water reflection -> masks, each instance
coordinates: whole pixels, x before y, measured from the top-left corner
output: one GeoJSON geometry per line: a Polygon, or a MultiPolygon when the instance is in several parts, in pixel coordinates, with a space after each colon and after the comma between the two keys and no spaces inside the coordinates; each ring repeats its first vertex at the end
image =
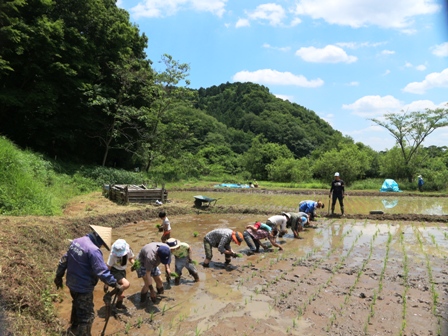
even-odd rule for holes
{"type": "Polygon", "coordinates": [[[398,203],[398,199],[389,200],[385,199],[382,200],[382,201],[384,208],[389,209],[394,208],[398,203]]]}
{"type": "Polygon", "coordinates": [[[405,196],[397,198],[372,197],[354,196],[350,196],[350,198],[347,197],[345,203],[346,213],[360,214],[367,213],[372,210],[382,210],[386,213],[395,214],[414,214],[437,215],[448,215],[448,197],[410,197],[405,196]]]}

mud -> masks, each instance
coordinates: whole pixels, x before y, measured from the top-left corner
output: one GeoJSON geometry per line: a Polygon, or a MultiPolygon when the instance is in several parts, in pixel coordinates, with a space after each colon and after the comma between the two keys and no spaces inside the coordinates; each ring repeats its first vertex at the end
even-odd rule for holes
{"type": "MultiPolygon", "coordinates": [[[[302,239],[294,239],[290,233],[279,240],[284,248],[283,252],[265,252],[232,260],[231,268],[225,268],[222,256],[214,250],[214,257],[208,270],[198,265],[200,282],[196,284],[184,269],[180,286],[165,283],[166,290],[157,303],[139,304],[142,281],[136,277],[134,272],[127,272],[132,286],[125,293],[126,310],[116,310],[115,317],[110,319],[106,335],[227,335],[231,333],[250,335],[256,333],[282,335],[448,335],[446,307],[448,303],[448,274],[445,270],[446,254],[448,247],[448,229],[445,223],[416,221],[397,219],[377,220],[335,217],[318,219],[314,226],[301,233],[302,239]]],[[[172,225],[172,236],[191,244],[195,261],[202,262],[204,258],[202,239],[205,233],[217,227],[227,227],[240,230],[257,220],[267,219],[264,214],[241,214],[205,213],[172,215],[168,212],[172,225]]],[[[132,221],[113,230],[114,238],[125,238],[136,252],[147,242],[158,240],[160,235],[156,228],[159,220],[154,216],[144,221],[132,221]]],[[[103,289],[99,284],[95,292],[95,307],[98,315],[94,324],[94,335],[99,335],[104,325],[103,289]]],[[[60,320],[67,327],[70,310],[69,294],[66,290],[63,302],[57,305],[60,320]]],[[[245,254],[248,250],[243,241],[241,246],[232,246],[239,252],[245,254]]]]}

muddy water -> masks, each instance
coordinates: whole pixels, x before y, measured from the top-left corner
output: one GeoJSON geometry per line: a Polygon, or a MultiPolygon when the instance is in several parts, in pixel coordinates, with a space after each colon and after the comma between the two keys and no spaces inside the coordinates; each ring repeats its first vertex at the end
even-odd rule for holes
{"type": "MultiPolygon", "coordinates": [[[[131,286],[125,293],[127,310],[120,310],[108,323],[105,335],[227,335],[233,333],[240,335],[262,334],[291,335],[365,335],[407,334],[424,335],[448,335],[448,330],[445,323],[448,286],[448,274],[445,270],[445,260],[448,250],[448,230],[445,224],[398,222],[389,223],[333,219],[320,219],[315,227],[301,233],[302,239],[293,239],[291,232],[279,240],[284,248],[283,252],[274,251],[233,259],[231,269],[224,268],[224,258],[214,249],[214,256],[209,270],[197,265],[200,282],[195,284],[184,268],[180,286],[165,285],[166,290],[157,303],[139,304],[142,282],[133,272],[127,271],[131,286]]],[[[252,215],[219,215],[173,216],[168,215],[172,224],[172,236],[190,244],[195,261],[202,262],[205,256],[202,241],[203,236],[213,228],[224,227],[241,230],[247,225],[264,218],[252,215]]],[[[147,243],[159,240],[160,234],[154,226],[161,221],[154,219],[143,222],[128,224],[113,231],[113,239],[125,238],[136,253],[147,243]]],[[[103,287],[99,283],[95,292],[95,308],[97,313],[92,335],[100,335],[104,325],[103,287]]],[[[65,300],[57,306],[62,321],[68,325],[70,306],[69,295],[65,287],[65,300]]],[[[244,253],[248,249],[243,241],[241,246],[232,245],[235,250],[244,253]]]]}
{"type": "MultiPolygon", "coordinates": [[[[427,197],[421,196],[417,197],[407,196],[394,197],[393,194],[387,193],[383,196],[350,196],[350,190],[344,200],[346,214],[367,214],[373,210],[380,210],[387,214],[414,214],[437,215],[448,215],[448,197],[427,197]]],[[[320,200],[324,203],[325,208],[317,211],[323,214],[327,214],[331,206],[330,199],[322,195],[312,196],[308,195],[272,194],[252,194],[246,198],[242,199],[241,195],[233,193],[207,192],[207,196],[218,199],[216,204],[230,206],[240,205],[255,206],[260,209],[270,210],[271,212],[288,211],[296,211],[300,201],[309,199],[320,200]]],[[[189,191],[185,192],[174,191],[170,195],[172,201],[189,202],[193,205],[194,195],[198,195],[198,192],[189,191]]],[[[339,204],[336,202],[335,213],[340,213],[339,204]]]]}

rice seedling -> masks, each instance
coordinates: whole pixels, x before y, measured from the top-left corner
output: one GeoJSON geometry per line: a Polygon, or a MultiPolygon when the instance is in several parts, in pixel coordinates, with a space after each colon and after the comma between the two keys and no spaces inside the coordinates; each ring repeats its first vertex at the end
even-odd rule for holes
{"type": "Polygon", "coordinates": [[[193,237],[198,237],[199,233],[198,235],[198,232],[193,232],[193,237]]]}

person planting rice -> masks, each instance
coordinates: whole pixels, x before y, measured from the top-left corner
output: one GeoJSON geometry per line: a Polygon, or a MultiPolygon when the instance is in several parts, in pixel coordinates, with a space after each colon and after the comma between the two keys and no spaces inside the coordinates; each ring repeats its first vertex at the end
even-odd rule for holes
{"type": "MultiPolygon", "coordinates": [[[[126,269],[129,262],[133,266],[135,256],[128,243],[123,239],[118,239],[113,243],[109,257],[107,262],[107,266],[118,282],[122,287],[123,291],[129,288],[130,284],[126,277],[126,269]]],[[[125,308],[123,304],[124,295],[121,293],[116,303],[116,308],[125,308]]]]}
{"type": "Polygon", "coordinates": [[[290,217],[288,221],[287,222],[287,227],[291,229],[294,235],[294,238],[300,239],[299,232],[305,230],[305,225],[309,224],[309,219],[308,215],[304,212],[299,212],[297,213],[289,213],[290,217]]]}
{"type": "Polygon", "coordinates": [[[85,236],[72,241],[68,250],[62,257],[59,262],[54,282],[58,290],[63,287],[63,277],[66,272],[66,283],[72,298],[72,306],[70,322],[71,326],[69,332],[71,335],[90,336],[93,322],[95,317],[93,294],[94,289],[99,279],[109,286],[116,288],[120,293],[122,288],[110,271],[103,259],[103,255],[100,249],[103,245],[110,251],[111,233],[112,229],[108,227],[97,226],[91,225],[92,232],[85,236]]]}
{"type": "Polygon", "coordinates": [[[239,232],[234,231],[226,228],[216,229],[211,231],[206,234],[203,241],[206,257],[203,263],[203,267],[209,267],[209,264],[213,256],[212,251],[212,247],[217,248],[220,253],[225,255],[225,264],[229,265],[232,257],[237,257],[238,255],[232,249],[230,245],[232,241],[238,245],[240,245],[243,240],[243,235],[239,232]]]}
{"type": "Polygon", "coordinates": [[[261,239],[268,239],[273,246],[278,247],[279,250],[284,250],[280,245],[276,243],[276,237],[278,233],[278,229],[272,229],[264,223],[257,222],[253,225],[248,225],[243,233],[244,240],[250,249],[249,255],[260,252],[259,251],[260,246],[262,246],[264,250],[268,250],[268,247],[261,243],[261,239]],[[267,226],[266,230],[263,226],[267,226]]]}
{"type": "Polygon", "coordinates": [[[310,200],[300,201],[298,211],[300,212],[304,212],[308,215],[309,221],[313,221],[317,215],[316,214],[316,209],[320,208],[324,209],[324,205],[320,200],[316,201],[315,201],[310,200]]]}
{"type": "Polygon", "coordinates": [[[175,277],[175,285],[179,285],[180,283],[183,268],[185,267],[188,271],[190,275],[194,278],[195,282],[199,282],[199,278],[198,274],[191,257],[191,250],[189,245],[174,238],[169,238],[166,242],[170,249],[173,256],[175,256],[175,272],[178,277],[175,277]]]}
{"type": "Polygon", "coordinates": [[[140,266],[137,270],[138,278],[142,277],[144,281],[144,286],[142,287],[140,301],[142,303],[146,301],[148,291],[150,291],[151,301],[156,302],[156,292],[152,284],[152,278],[155,281],[158,294],[164,294],[164,289],[161,277],[161,272],[158,266],[161,263],[165,265],[165,270],[166,274],[171,274],[170,270],[171,254],[169,246],[163,243],[154,242],[145,245],[138,254],[138,258],[140,266]]]}
{"type": "Polygon", "coordinates": [[[282,211],[281,215],[276,215],[269,217],[266,223],[269,226],[273,229],[275,228],[279,231],[282,236],[287,232],[286,228],[287,226],[287,222],[289,219],[289,214],[282,211]]]}

